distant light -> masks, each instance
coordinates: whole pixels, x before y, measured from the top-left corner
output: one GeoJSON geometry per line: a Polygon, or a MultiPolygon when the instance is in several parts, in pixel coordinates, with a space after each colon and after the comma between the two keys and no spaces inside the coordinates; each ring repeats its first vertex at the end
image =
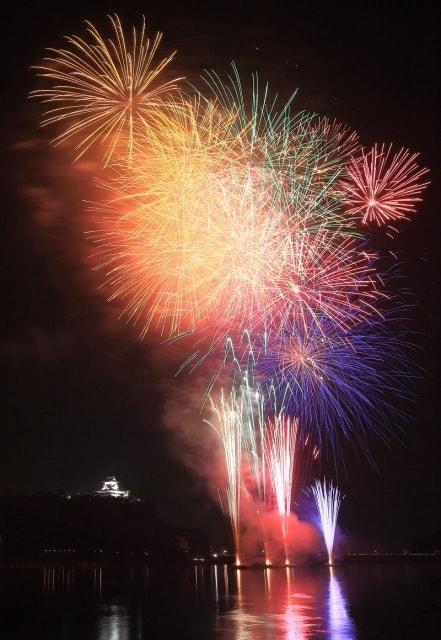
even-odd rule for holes
{"type": "Polygon", "coordinates": [[[100,490],[96,491],[96,495],[102,497],[127,498],[129,498],[129,491],[124,491],[119,489],[119,484],[114,476],[110,476],[103,482],[103,486],[100,490]]]}

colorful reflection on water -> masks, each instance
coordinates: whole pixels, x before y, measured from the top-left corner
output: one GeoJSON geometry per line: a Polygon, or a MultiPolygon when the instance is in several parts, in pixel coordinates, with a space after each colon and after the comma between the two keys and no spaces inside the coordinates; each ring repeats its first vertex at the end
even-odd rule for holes
{"type": "MultiPolygon", "coordinates": [[[[234,640],[268,640],[276,637],[285,640],[304,640],[321,637],[327,637],[331,639],[350,640],[355,637],[354,627],[350,618],[342,589],[334,572],[322,571],[309,572],[290,568],[270,569],[260,570],[236,571],[235,580],[236,593],[234,599],[235,605],[231,610],[220,614],[217,623],[218,638],[234,638],[234,640]]],[[[230,590],[229,584],[225,583],[225,592],[230,590]]]]}
{"type": "Polygon", "coordinates": [[[354,624],[348,612],[347,603],[341,586],[336,576],[334,568],[329,568],[330,573],[329,577],[328,596],[328,631],[329,637],[333,640],[350,640],[355,637],[354,624]]]}
{"type": "Polygon", "coordinates": [[[435,595],[441,591],[441,564],[403,565],[352,565],[342,567],[239,569],[222,565],[200,565],[178,568],[166,567],[85,565],[14,568],[0,567],[0,637],[10,640],[106,640],[266,640],[352,640],[358,637],[403,637],[414,639],[440,637],[432,632],[439,627],[441,608],[435,595]]]}

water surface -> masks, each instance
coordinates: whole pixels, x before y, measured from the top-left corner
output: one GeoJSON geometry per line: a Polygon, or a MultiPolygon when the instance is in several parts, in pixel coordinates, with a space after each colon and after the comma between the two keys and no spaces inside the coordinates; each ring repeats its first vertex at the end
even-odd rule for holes
{"type": "Polygon", "coordinates": [[[192,640],[302,640],[317,639],[346,640],[369,638],[374,640],[441,638],[441,565],[436,563],[353,565],[339,567],[239,570],[224,566],[197,566],[178,569],[142,566],[131,568],[100,567],[94,568],[66,567],[30,569],[1,568],[0,573],[0,638],[7,640],[155,640],[161,639],[192,640]]]}

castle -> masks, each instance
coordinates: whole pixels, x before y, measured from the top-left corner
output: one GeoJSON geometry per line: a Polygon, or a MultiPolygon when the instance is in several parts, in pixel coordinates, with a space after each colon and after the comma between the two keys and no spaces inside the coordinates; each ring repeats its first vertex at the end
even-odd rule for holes
{"type": "Polygon", "coordinates": [[[128,499],[130,494],[129,490],[120,490],[118,482],[114,476],[107,476],[103,483],[101,488],[94,492],[94,495],[101,497],[106,497],[128,499]]]}

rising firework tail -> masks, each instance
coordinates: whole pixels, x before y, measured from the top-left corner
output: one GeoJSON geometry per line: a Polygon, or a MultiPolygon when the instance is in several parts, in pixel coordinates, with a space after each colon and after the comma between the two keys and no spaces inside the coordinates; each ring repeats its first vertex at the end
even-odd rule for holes
{"type": "Polygon", "coordinates": [[[240,396],[233,389],[227,397],[222,391],[220,400],[218,404],[212,403],[213,422],[207,422],[215,429],[222,443],[224,455],[227,479],[225,492],[227,497],[228,508],[234,546],[236,551],[236,564],[240,564],[240,512],[241,488],[242,432],[241,434],[243,406],[240,396]]]}
{"type": "Polygon", "coordinates": [[[223,490],[229,507],[228,513],[238,557],[240,557],[241,506],[244,500],[251,506],[260,524],[263,546],[266,547],[266,531],[258,515],[277,514],[280,522],[280,533],[285,555],[284,561],[289,561],[288,546],[289,521],[292,514],[292,492],[298,458],[297,419],[286,414],[273,389],[268,393],[263,393],[259,386],[251,386],[251,380],[246,373],[232,388],[228,395],[222,389],[218,400],[210,399],[211,417],[207,422],[218,434],[225,466],[225,486],[223,490]]]}
{"type": "Polygon", "coordinates": [[[267,423],[265,434],[265,451],[267,451],[268,467],[268,473],[278,512],[281,518],[282,532],[285,554],[285,563],[289,565],[288,551],[287,546],[289,517],[291,513],[292,492],[293,484],[294,468],[296,457],[297,430],[298,420],[286,415],[279,414],[267,423]]]}

